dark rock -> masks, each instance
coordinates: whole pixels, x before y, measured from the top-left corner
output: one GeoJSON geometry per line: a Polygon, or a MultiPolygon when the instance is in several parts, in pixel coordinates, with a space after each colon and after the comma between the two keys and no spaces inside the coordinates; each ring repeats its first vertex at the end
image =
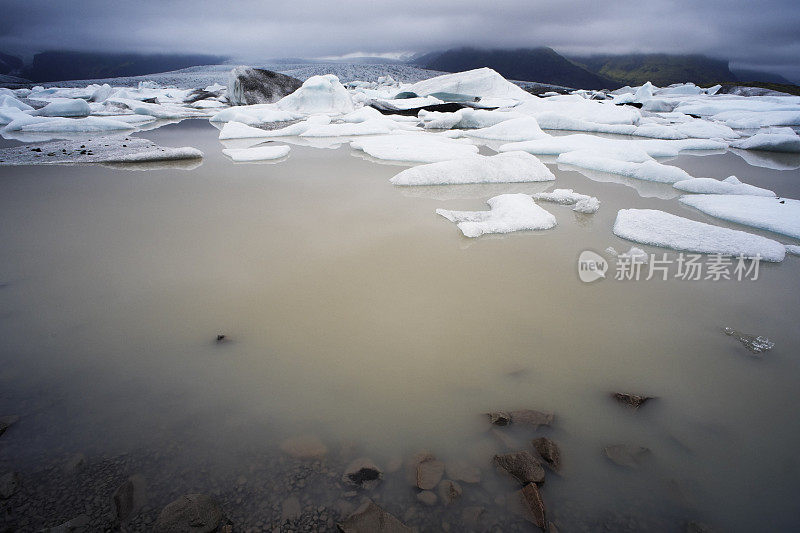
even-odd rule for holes
{"type": "Polygon", "coordinates": [[[415,471],[415,483],[418,488],[425,490],[431,490],[440,482],[443,476],[445,466],[443,462],[438,460],[431,454],[422,454],[417,456],[415,471]]]}
{"type": "Polygon", "coordinates": [[[505,426],[511,423],[511,416],[507,412],[501,411],[495,411],[486,414],[489,417],[491,424],[499,426],[505,426]]]}
{"type": "Polygon", "coordinates": [[[509,505],[510,509],[543,530],[546,530],[547,525],[546,516],[546,509],[539,490],[535,483],[529,483],[514,494],[514,498],[510,498],[509,505]]]}
{"type": "Polygon", "coordinates": [[[516,425],[524,425],[537,429],[541,426],[551,426],[554,420],[554,414],[552,413],[533,410],[519,410],[510,412],[511,422],[516,425]]]}
{"type": "Polygon", "coordinates": [[[553,441],[545,437],[541,437],[532,440],[532,445],[539,455],[550,468],[555,472],[560,472],[561,464],[560,450],[557,444],[553,441]]]}
{"type": "Polygon", "coordinates": [[[140,475],[133,475],[126,480],[123,484],[118,487],[113,495],[112,500],[114,512],[114,518],[119,522],[124,522],[136,515],[143,506],[146,500],[146,486],[144,478],[140,475]]]}
{"type": "Polygon", "coordinates": [[[532,483],[540,483],[544,481],[545,477],[545,473],[543,468],[537,459],[527,450],[518,452],[500,455],[495,455],[493,460],[495,465],[508,473],[523,484],[532,483]]]}
{"type": "Polygon", "coordinates": [[[649,400],[653,399],[653,397],[627,393],[620,393],[616,392],[611,394],[611,397],[623,404],[633,408],[634,410],[638,410],[638,408],[649,400]]]}
{"type": "Polygon", "coordinates": [[[0,417],[0,437],[13,425],[19,420],[19,417],[15,415],[10,415],[8,416],[0,417]]]}
{"type": "Polygon", "coordinates": [[[616,464],[622,466],[630,468],[638,468],[646,459],[650,455],[650,451],[647,447],[620,444],[622,445],[614,445],[605,447],[603,450],[606,457],[616,464]]]}
{"type": "Polygon", "coordinates": [[[462,497],[463,490],[459,484],[451,480],[444,480],[439,483],[437,493],[438,491],[439,498],[446,507],[462,497]]]}
{"type": "Polygon", "coordinates": [[[297,90],[302,85],[301,81],[295,78],[271,71],[243,66],[238,66],[231,70],[228,81],[227,92],[229,102],[233,105],[247,105],[272,103],[297,90]]]}
{"type": "Polygon", "coordinates": [[[226,335],[222,334],[218,334],[216,337],[216,342],[218,343],[222,343],[227,341],[227,339],[226,335]]]}
{"type": "Polygon", "coordinates": [[[621,106],[625,106],[625,105],[634,107],[640,109],[643,107],[643,104],[638,102],[626,102],[622,103],[619,103],[614,105],[621,106]]]}
{"type": "Polygon", "coordinates": [[[202,494],[190,494],[181,497],[167,505],[160,513],[153,528],[154,533],[209,533],[217,529],[222,516],[219,504],[209,496],[202,494]]]}
{"type": "Polygon", "coordinates": [[[20,480],[20,475],[16,472],[9,472],[0,477],[0,499],[6,500],[15,494],[19,488],[20,480]]]}
{"type": "Polygon", "coordinates": [[[342,478],[342,483],[347,487],[368,489],[372,489],[379,484],[383,476],[381,470],[369,458],[360,458],[351,462],[346,468],[342,478]]]}
{"type": "Polygon", "coordinates": [[[368,500],[351,514],[348,518],[338,525],[339,529],[344,533],[412,533],[412,529],[405,525],[393,515],[387,512],[372,501],[368,500]]]}

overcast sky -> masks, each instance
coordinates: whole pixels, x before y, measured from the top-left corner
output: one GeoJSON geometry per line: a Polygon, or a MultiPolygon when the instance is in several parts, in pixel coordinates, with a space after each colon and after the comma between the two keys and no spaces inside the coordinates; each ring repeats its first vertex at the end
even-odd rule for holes
{"type": "Polygon", "coordinates": [[[457,46],[504,47],[550,46],[564,54],[648,52],[699,53],[731,60],[735,66],[778,72],[800,81],[800,0],[608,0],[604,1],[538,0],[481,1],[467,0],[353,0],[268,1],[204,0],[49,0],[0,0],[0,51],[28,54],[47,49],[226,54],[244,62],[277,57],[313,57],[342,55],[353,52],[387,53],[408,51],[419,52],[457,46]]]}

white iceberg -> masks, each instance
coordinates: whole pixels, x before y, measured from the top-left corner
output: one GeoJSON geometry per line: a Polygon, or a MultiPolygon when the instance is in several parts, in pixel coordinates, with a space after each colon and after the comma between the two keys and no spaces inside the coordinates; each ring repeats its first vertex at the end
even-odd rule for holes
{"type": "Polygon", "coordinates": [[[34,108],[27,104],[19,100],[12,95],[0,95],[0,109],[5,108],[14,108],[23,111],[32,111],[34,108]]]}
{"type": "Polygon", "coordinates": [[[538,155],[557,155],[567,152],[596,149],[602,151],[613,150],[617,151],[636,150],[644,151],[652,157],[674,157],[682,150],[718,150],[727,148],[728,144],[724,142],[707,139],[664,140],[656,139],[639,140],[635,141],[605,138],[586,134],[573,134],[572,135],[545,137],[534,140],[508,143],[499,147],[499,151],[512,151],[521,150],[538,155]]]}
{"type": "Polygon", "coordinates": [[[674,183],[673,187],[681,191],[699,194],[714,194],[747,195],[775,197],[775,193],[770,190],[743,183],[735,176],[731,176],[721,181],[711,178],[694,178],[674,183]]]}
{"type": "Polygon", "coordinates": [[[88,103],[81,99],[76,99],[58,98],[52,100],[42,108],[34,111],[30,114],[37,116],[52,117],[84,117],[91,114],[91,110],[88,103]]]}
{"type": "Polygon", "coordinates": [[[731,147],[748,150],[758,150],[778,152],[800,153],[800,136],[792,132],[791,134],[785,133],[758,133],[748,138],[737,141],[731,144],[731,147]]]}
{"type": "Polygon", "coordinates": [[[300,134],[301,137],[326,137],[349,136],[374,135],[388,134],[393,131],[400,129],[406,129],[410,126],[401,124],[389,119],[379,118],[354,123],[350,122],[331,124],[320,124],[310,126],[307,130],[300,134]]]}
{"type": "Polygon", "coordinates": [[[303,118],[302,114],[296,112],[277,109],[274,104],[253,104],[255,105],[238,106],[232,107],[219,112],[212,116],[209,120],[213,122],[231,122],[233,121],[249,125],[297,120],[303,118]]]}
{"type": "Polygon", "coordinates": [[[486,203],[490,206],[490,211],[457,211],[437,209],[436,213],[455,223],[465,236],[474,238],[487,233],[506,233],[525,230],[539,230],[550,229],[556,225],[556,219],[552,214],[537,205],[529,195],[523,194],[503,194],[489,199],[486,203]]]}
{"type": "Polygon", "coordinates": [[[352,148],[360,150],[377,159],[392,161],[427,163],[474,157],[478,152],[478,147],[471,143],[427,133],[404,133],[368,137],[350,142],[352,148]]]}
{"type": "Polygon", "coordinates": [[[90,116],[83,118],[45,117],[30,117],[26,119],[17,119],[8,124],[2,131],[31,133],[58,132],[102,132],[135,129],[132,125],[125,122],[99,117],[90,116]]]}
{"type": "Polygon", "coordinates": [[[336,75],[329,74],[321,76],[312,76],[305,81],[300,88],[278,101],[276,105],[279,109],[309,114],[325,113],[330,114],[345,114],[354,111],[354,105],[348,92],[342,85],[336,75]]]}
{"type": "Polygon", "coordinates": [[[597,150],[579,150],[572,152],[562,153],[558,158],[558,163],[571,165],[576,167],[615,174],[637,179],[662,183],[673,183],[693,178],[687,172],[678,167],[662,164],[650,158],[644,161],[637,157],[630,161],[631,157],[622,157],[621,152],[605,152],[597,150]]]}
{"type": "Polygon", "coordinates": [[[658,210],[644,209],[624,209],[619,211],[613,228],[614,235],[637,243],[669,248],[687,252],[752,257],[760,256],[762,260],[777,262],[783,261],[786,252],[784,245],[765,237],[695,221],[658,210]]]}
{"type": "Polygon", "coordinates": [[[599,200],[595,197],[574,192],[572,189],[556,189],[550,192],[544,192],[533,194],[532,197],[535,200],[539,200],[553,202],[563,205],[573,205],[573,211],[589,214],[596,213],[600,206],[599,200]]]}
{"type": "Polygon", "coordinates": [[[786,245],[785,248],[787,252],[788,253],[792,255],[800,256],[800,245],[786,245]]]}
{"type": "Polygon", "coordinates": [[[236,162],[250,162],[279,159],[285,157],[290,151],[290,146],[284,145],[278,146],[259,146],[250,148],[232,149],[223,149],[222,152],[236,162]]]}
{"type": "Polygon", "coordinates": [[[421,165],[404,170],[389,180],[392,184],[405,186],[459,184],[541,182],[554,180],[555,176],[538,158],[525,152],[508,152],[491,156],[475,155],[467,158],[444,161],[421,165]]]}
{"type": "Polygon", "coordinates": [[[507,141],[522,141],[550,137],[550,135],[542,131],[536,119],[532,117],[521,117],[503,121],[491,126],[472,130],[468,130],[465,134],[469,136],[483,139],[507,141]]]}
{"type": "Polygon", "coordinates": [[[800,238],[800,201],[791,199],[777,198],[770,198],[762,196],[718,195],[689,195],[680,197],[679,201],[713,217],[774,232],[796,238],[800,238]]]}
{"type": "Polygon", "coordinates": [[[461,72],[439,76],[418,82],[404,89],[421,96],[426,96],[436,93],[451,93],[484,98],[488,97],[519,100],[527,100],[535,97],[528,93],[518,86],[508,81],[495,71],[487,67],[461,72]]]}

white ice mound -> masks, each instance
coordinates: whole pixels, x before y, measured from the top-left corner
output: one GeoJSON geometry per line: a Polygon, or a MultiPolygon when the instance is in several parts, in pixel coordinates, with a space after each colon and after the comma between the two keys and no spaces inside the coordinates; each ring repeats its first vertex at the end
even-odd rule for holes
{"type": "Polygon", "coordinates": [[[488,199],[487,203],[490,207],[490,211],[456,211],[437,209],[436,213],[455,223],[466,237],[477,237],[486,233],[508,233],[516,231],[550,229],[556,225],[556,219],[552,214],[537,205],[529,195],[523,194],[504,194],[488,199]]]}
{"type": "Polygon", "coordinates": [[[436,93],[452,93],[487,98],[508,98],[518,100],[527,100],[535,97],[528,93],[518,86],[508,81],[495,71],[487,67],[461,72],[439,76],[418,82],[404,89],[422,96],[426,96],[436,93]]]}
{"type": "Polygon", "coordinates": [[[377,118],[355,123],[349,122],[330,124],[324,124],[314,125],[310,127],[304,132],[299,135],[302,137],[330,137],[347,136],[376,135],[387,134],[395,130],[409,128],[414,129],[414,127],[399,123],[389,119],[381,118],[377,118]]]}
{"type": "Polygon", "coordinates": [[[723,195],[688,195],[680,197],[680,202],[693,207],[713,217],[774,232],[796,238],[800,238],[800,201],[791,199],[777,198],[771,198],[759,196],[723,195]]]}
{"type": "Polygon", "coordinates": [[[571,165],[576,167],[615,174],[646,181],[650,181],[662,183],[673,183],[693,178],[688,173],[678,167],[662,164],[652,159],[641,160],[640,155],[645,153],[640,151],[620,152],[607,152],[596,150],[579,150],[572,152],[563,153],[557,158],[558,163],[571,165]]]}
{"type": "Polygon", "coordinates": [[[775,193],[770,190],[743,183],[735,176],[731,176],[721,181],[711,178],[694,178],[674,183],[673,187],[681,191],[699,194],[713,194],[746,195],[775,197],[775,193]]]}
{"type": "Polygon", "coordinates": [[[52,100],[42,108],[31,113],[32,115],[48,117],[84,117],[91,114],[91,110],[89,105],[85,100],[79,99],[57,98],[52,100]]]}
{"type": "Polygon", "coordinates": [[[550,135],[542,131],[536,119],[532,117],[521,117],[503,121],[489,127],[470,130],[466,133],[468,136],[485,139],[507,141],[522,141],[550,137],[550,135]]]}
{"type": "Polygon", "coordinates": [[[545,192],[533,194],[532,196],[534,200],[539,200],[553,202],[563,205],[573,205],[573,211],[589,214],[596,213],[600,206],[599,200],[595,197],[575,192],[571,189],[555,189],[551,192],[545,192]]]}
{"type": "Polygon", "coordinates": [[[277,107],[283,110],[300,112],[306,114],[324,113],[333,114],[344,114],[354,111],[354,106],[348,91],[344,88],[335,75],[329,74],[320,76],[313,76],[307,79],[299,89],[283,98],[276,103],[277,107]]]}
{"type": "Polygon", "coordinates": [[[234,121],[249,125],[296,120],[304,117],[302,114],[296,112],[277,109],[274,104],[253,104],[255,105],[240,106],[232,107],[219,112],[212,116],[209,120],[213,122],[229,122],[234,121]]]}
{"type": "Polygon", "coordinates": [[[800,256],[800,245],[787,245],[785,246],[787,253],[788,253],[792,255],[800,256]]]}
{"type": "Polygon", "coordinates": [[[237,149],[223,149],[222,152],[236,162],[249,162],[271,160],[283,158],[290,152],[290,147],[285,144],[280,146],[261,146],[249,148],[237,149]]]}
{"type": "Polygon", "coordinates": [[[642,209],[624,209],[619,211],[613,228],[614,235],[638,243],[674,249],[687,252],[752,257],[760,256],[762,260],[777,262],[783,261],[786,251],[783,245],[773,240],[745,232],[716,226],[691,220],[658,210],[642,209]]]}
{"type": "Polygon", "coordinates": [[[434,185],[457,184],[534,182],[552,181],[556,176],[536,157],[525,152],[508,152],[491,156],[474,155],[468,158],[444,161],[421,165],[404,170],[389,180],[393,185],[434,185]]]}
{"type": "Polygon", "coordinates": [[[15,96],[6,94],[0,94],[0,109],[5,108],[15,108],[22,111],[32,111],[33,107],[17,99],[15,96]]]}
{"type": "Polygon", "coordinates": [[[421,110],[418,117],[423,121],[423,126],[427,129],[449,129],[453,128],[462,129],[472,129],[487,128],[508,120],[525,117],[525,115],[513,112],[503,111],[492,111],[468,108],[464,108],[454,112],[440,112],[421,110]]]}
{"type": "Polygon", "coordinates": [[[800,153],[800,136],[793,134],[763,133],[757,133],[751,137],[732,143],[730,147],[749,150],[755,150],[796,153],[800,153]]]}
{"type": "Polygon", "coordinates": [[[359,139],[350,143],[351,147],[360,150],[377,159],[393,161],[401,161],[427,163],[474,157],[479,148],[473,144],[437,135],[422,133],[397,133],[359,139]]]}
{"type": "Polygon", "coordinates": [[[277,137],[298,136],[305,132],[310,128],[316,125],[330,124],[330,118],[326,115],[309,116],[306,120],[278,129],[265,129],[253,127],[246,124],[234,121],[226,123],[220,132],[219,137],[220,140],[227,140],[253,138],[264,138],[277,137]]]}
{"type": "Polygon", "coordinates": [[[567,152],[590,149],[624,151],[633,149],[644,151],[652,157],[673,157],[683,150],[717,150],[727,148],[728,144],[724,142],[707,139],[694,139],[672,140],[649,139],[639,141],[612,139],[585,134],[574,134],[562,136],[544,137],[539,139],[505,144],[499,147],[500,152],[521,150],[538,155],[557,155],[567,152]]]}
{"type": "Polygon", "coordinates": [[[89,133],[135,129],[135,127],[128,123],[111,119],[92,116],[74,119],[61,117],[29,117],[12,121],[6,127],[4,131],[32,133],[58,132],[63,133],[71,132],[78,133],[85,132],[89,133]]]}

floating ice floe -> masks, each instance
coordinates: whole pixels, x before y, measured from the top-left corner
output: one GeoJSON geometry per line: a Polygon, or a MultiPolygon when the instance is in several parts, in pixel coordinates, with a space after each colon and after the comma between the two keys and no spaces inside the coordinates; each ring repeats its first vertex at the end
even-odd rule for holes
{"type": "Polygon", "coordinates": [[[420,111],[419,118],[423,123],[424,128],[429,129],[472,129],[487,128],[508,120],[526,117],[525,115],[511,111],[494,111],[466,108],[452,112],[420,111]]]}
{"type": "Polygon", "coordinates": [[[800,137],[793,132],[791,133],[758,133],[748,138],[732,143],[731,147],[748,150],[757,150],[779,152],[800,153],[800,137]]]}
{"type": "Polygon", "coordinates": [[[503,194],[489,199],[486,203],[490,206],[490,211],[457,211],[437,209],[436,213],[455,223],[465,236],[474,238],[487,233],[507,233],[525,230],[539,230],[550,229],[556,225],[556,220],[553,215],[536,204],[530,196],[525,194],[503,194]]]}
{"type": "Polygon", "coordinates": [[[73,99],[59,98],[51,100],[48,104],[41,108],[31,112],[31,115],[47,117],[84,117],[91,114],[91,110],[89,104],[85,101],[81,99],[73,99]]]}
{"type": "Polygon", "coordinates": [[[285,145],[279,146],[259,146],[250,148],[232,149],[222,149],[223,154],[229,157],[236,162],[252,162],[279,159],[285,157],[290,151],[290,147],[285,145]]]}
{"type": "Polygon", "coordinates": [[[537,121],[532,117],[521,117],[503,121],[489,127],[469,130],[465,131],[465,135],[483,139],[507,141],[519,141],[550,137],[550,135],[542,131],[537,121]]]}
{"type": "Polygon", "coordinates": [[[351,147],[360,150],[377,159],[393,161],[428,163],[471,157],[478,153],[478,147],[460,139],[451,139],[446,137],[424,133],[409,133],[403,132],[388,135],[384,135],[355,140],[350,143],[351,147]]]}
{"type": "Polygon", "coordinates": [[[120,136],[118,137],[102,137],[90,140],[85,139],[78,141],[53,141],[33,146],[27,145],[4,149],[0,149],[0,165],[57,164],[122,163],[156,162],[201,159],[204,153],[193,147],[172,148],[159,146],[146,139],[120,136]]]}
{"type": "Polygon", "coordinates": [[[393,185],[419,185],[471,184],[480,183],[511,183],[552,181],[556,176],[536,157],[525,152],[507,152],[491,156],[473,155],[472,157],[436,162],[417,166],[402,171],[389,180],[393,185]]]}
{"type": "Polygon", "coordinates": [[[800,245],[786,245],[785,248],[787,253],[792,254],[790,255],[800,256],[800,245]]]}
{"type": "Polygon", "coordinates": [[[300,134],[301,137],[327,137],[350,136],[373,135],[388,134],[393,131],[400,129],[415,129],[414,127],[388,119],[379,118],[353,123],[349,122],[330,124],[320,124],[310,126],[307,130],[300,134]]]}
{"type": "Polygon", "coordinates": [[[682,195],[679,201],[713,217],[774,232],[796,238],[800,238],[800,201],[796,200],[777,197],[771,198],[760,196],[723,195],[703,195],[682,195]]]}
{"type": "Polygon", "coordinates": [[[332,114],[343,114],[352,112],[355,108],[348,91],[344,88],[335,75],[330,74],[321,76],[312,76],[305,81],[300,88],[278,101],[276,105],[279,109],[309,114],[325,113],[332,114]]]}
{"type": "Polygon", "coordinates": [[[31,111],[35,108],[17,99],[15,96],[5,94],[0,96],[0,109],[5,108],[15,108],[22,111],[31,111]]]}
{"type": "Polygon", "coordinates": [[[138,100],[114,96],[109,98],[104,102],[106,105],[121,106],[130,109],[133,113],[152,116],[162,119],[177,119],[206,116],[199,110],[181,105],[165,105],[142,102],[138,100]]]}
{"type": "Polygon", "coordinates": [[[619,211],[613,229],[614,234],[622,238],[642,244],[664,247],[687,252],[752,257],[760,256],[762,260],[774,262],[783,261],[786,252],[784,246],[776,241],[757,235],[695,221],[658,210],[642,209],[624,209],[619,211]]]}
{"type": "Polygon", "coordinates": [[[673,183],[693,178],[687,172],[678,167],[662,164],[652,159],[644,152],[632,149],[625,152],[616,151],[580,150],[572,152],[562,153],[558,158],[558,163],[571,165],[576,167],[615,174],[637,179],[662,183],[673,183]]]}
{"type": "Polygon", "coordinates": [[[213,122],[237,122],[249,125],[277,122],[291,121],[303,118],[303,114],[292,111],[288,111],[276,108],[274,104],[257,104],[245,106],[236,106],[221,111],[212,116],[209,120],[213,122]]]}
{"type": "Polygon", "coordinates": [[[526,100],[534,97],[518,86],[508,81],[498,73],[490,68],[486,67],[462,72],[439,76],[418,82],[404,89],[420,96],[426,96],[436,93],[448,93],[474,96],[484,98],[498,98],[520,100],[526,100]]]}
{"type": "Polygon", "coordinates": [[[712,120],[723,123],[732,128],[739,129],[754,129],[772,126],[787,126],[800,125],[800,109],[789,111],[728,111],[716,114],[711,117],[712,120]]]}
{"type": "Polygon", "coordinates": [[[499,147],[499,151],[512,151],[521,150],[538,155],[559,155],[565,152],[596,149],[601,151],[614,150],[619,152],[633,149],[643,151],[652,157],[674,157],[682,150],[719,150],[727,148],[728,144],[724,142],[707,139],[695,139],[669,140],[651,139],[635,141],[605,138],[586,134],[573,134],[571,135],[547,137],[528,141],[507,143],[499,147]]]}
{"type": "Polygon", "coordinates": [[[600,206],[599,200],[595,197],[574,192],[572,189],[556,189],[551,192],[547,192],[537,193],[532,195],[533,199],[554,202],[563,205],[573,205],[573,211],[589,214],[596,213],[600,206]]]}
{"type": "Polygon", "coordinates": [[[313,115],[304,120],[279,129],[266,129],[258,128],[234,121],[226,123],[221,130],[218,138],[221,140],[280,137],[298,136],[305,132],[310,128],[316,125],[321,125],[330,124],[330,117],[326,115],[313,115]]]}
{"type": "Polygon", "coordinates": [[[743,183],[735,176],[731,176],[721,181],[711,178],[694,178],[674,183],[673,187],[681,191],[699,194],[715,194],[746,195],[774,197],[775,193],[770,190],[743,183]]]}
{"type": "Polygon", "coordinates": [[[3,130],[10,132],[40,133],[45,132],[83,132],[92,133],[136,129],[130,123],[100,117],[71,118],[55,117],[29,117],[22,119],[17,119],[9,123],[3,130]]]}

